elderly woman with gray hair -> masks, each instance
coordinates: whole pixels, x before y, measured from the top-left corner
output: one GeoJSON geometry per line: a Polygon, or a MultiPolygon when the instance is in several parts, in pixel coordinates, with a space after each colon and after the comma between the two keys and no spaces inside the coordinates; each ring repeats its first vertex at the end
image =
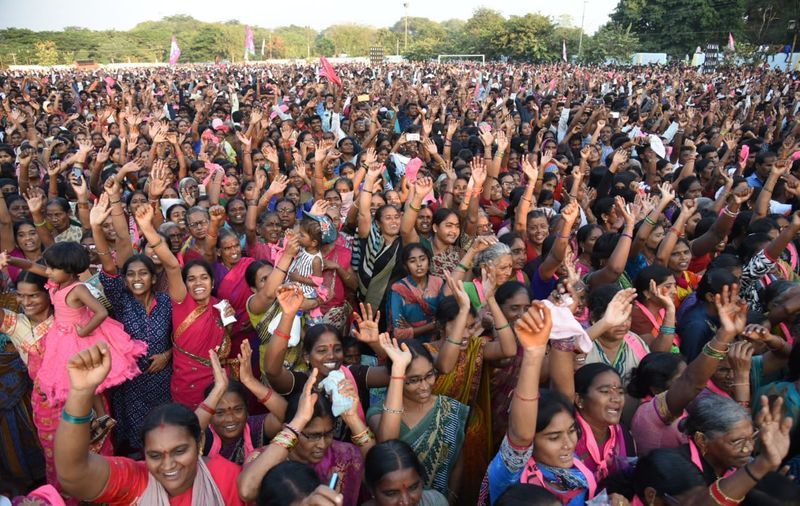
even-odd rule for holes
{"type": "MultiPolygon", "coordinates": [[[[465,282],[464,286],[473,308],[478,311],[486,305],[487,300],[485,295],[484,284],[488,282],[496,288],[512,278],[513,270],[513,262],[510,249],[506,244],[500,243],[495,236],[480,236],[475,239],[471,247],[463,257],[457,268],[452,274],[454,280],[464,280],[468,272],[473,275],[472,281],[465,282]]],[[[451,295],[449,288],[445,288],[445,295],[451,295]]]]}
{"type": "Polygon", "coordinates": [[[679,448],[680,454],[700,470],[707,485],[718,485],[721,478],[729,476],[741,469],[756,483],[769,472],[777,470],[789,450],[792,419],[781,417],[782,399],[778,398],[770,405],[766,395],[760,398],[761,407],[754,422],[749,411],[730,398],[713,394],[698,398],[687,408],[688,416],[679,424],[689,438],[689,443],[679,448]],[[760,450],[758,457],[753,460],[752,455],[758,441],[760,450]]]}

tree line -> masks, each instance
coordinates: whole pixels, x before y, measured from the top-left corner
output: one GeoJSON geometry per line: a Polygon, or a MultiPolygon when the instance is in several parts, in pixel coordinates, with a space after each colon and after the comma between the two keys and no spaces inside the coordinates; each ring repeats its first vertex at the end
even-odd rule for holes
{"type": "MultiPolygon", "coordinates": [[[[634,51],[664,52],[680,60],[707,43],[726,44],[728,32],[733,34],[742,53],[754,52],[757,45],[781,45],[789,43],[793,34],[788,28],[789,21],[800,17],[800,0],[620,0],[609,21],[594,34],[581,36],[581,30],[568,15],[556,19],[536,13],[507,17],[492,9],[478,8],[468,20],[455,19],[439,22],[422,17],[402,18],[390,27],[379,28],[356,24],[336,24],[319,31],[308,27],[292,25],[270,29],[253,26],[256,54],[255,58],[312,58],[337,55],[366,56],[372,47],[382,47],[385,55],[400,54],[412,60],[434,59],[438,54],[484,54],[488,60],[504,59],[539,62],[558,61],[562,56],[562,43],[566,43],[568,57],[574,61],[597,63],[613,60],[626,63],[634,51]]],[[[140,23],[128,31],[96,31],[78,27],[67,27],[60,31],[35,31],[17,28],[0,30],[0,64],[71,64],[76,60],[89,59],[103,63],[168,61],[170,38],[175,34],[182,51],[181,62],[242,61],[246,25],[236,19],[218,23],[203,22],[183,14],[140,23]]]]}

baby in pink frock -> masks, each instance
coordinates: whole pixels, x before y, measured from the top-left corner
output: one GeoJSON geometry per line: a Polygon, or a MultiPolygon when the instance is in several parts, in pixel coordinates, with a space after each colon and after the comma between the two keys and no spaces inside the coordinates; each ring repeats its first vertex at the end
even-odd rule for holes
{"type": "Polygon", "coordinates": [[[111,356],[111,370],[106,378],[98,388],[96,393],[100,393],[111,387],[118,385],[139,375],[141,371],[137,364],[137,359],[147,354],[147,343],[132,339],[125,330],[122,324],[111,318],[107,318],[88,336],[80,337],[75,329],[76,324],[83,326],[92,318],[93,314],[88,307],[73,308],[66,303],[67,295],[80,283],[73,283],[61,288],[48,282],[48,287],[54,310],[54,323],[45,337],[43,364],[38,373],[37,380],[40,388],[48,398],[62,403],[66,400],[70,383],[66,365],[68,360],[75,354],[100,342],[106,342],[111,356]]]}

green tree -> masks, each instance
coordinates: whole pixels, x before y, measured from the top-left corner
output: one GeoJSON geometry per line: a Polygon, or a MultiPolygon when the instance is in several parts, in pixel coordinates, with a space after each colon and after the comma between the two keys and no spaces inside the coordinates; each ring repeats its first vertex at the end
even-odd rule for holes
{"type": "Polygon", "coordinates": [[[37,64],[47,66],[58,64],[59,55],[55,43],[51,40],[46,40],[44,41],[36,42],[35,45],[36,60],[37,64]]]}
{"type": "Polygon", "coordinates": [[[725,44],[728,32],[739,34],[743,26],[745,0],[621,0],[610,19],[619,26],[629,26],[641,41],[643,51],[656,52],[666,52],[672,56],[681,58],[693,52],[695,46],[704,46],[708,43],[725,44]]]}
{"type": "Polygon", "coordinates": [[[316,39],[314,43],[314,47],[315,53],[321,56],[327,56],[325,57],[333,56],[336,50],[336,47],[334,43],[330,38],[320,35],[316,39]]]}
{"type": "Polygon", "coordinates": [[[364,56],[368,54],[369,48],[376,33],[376,29],[372,27],[355,24],[341,24],[330,26],[323,31],[324,36],[332,41],[334,45],[336,54],[347,54],[351,56],[364,56]]]}
{"type": "Polygon", "coordinates": [[[632,54],[637,51],[640,45],[638,38],[629,28],[623,28],[618,25],[612,23],[608,23],[599,29],[593,36],[584,38],[583,60],[592,63],[603,63],[610,61],[625,64],[630,63],[632,54]]]}
{"type": "Polygon", "coordinates": [[[503,55],[515,60],[523,60],[542,61],[551,56],[548,51],[548,40],[554,32],[554,26],[549,18],[538,14],[527,14],[523,16],[513,16],[504,23],[504,28],[495,40],[495,48],[503,55]]]}
{"type": "Polygon", "coordinates": [[[497,44],[497,40],[503,40],[505,32],[505,18],[497,11],[485,8],[477,8],[464,26],[459,43],[460,52],[486,55],[487,59],[498,59],[502,53],[502,47],[497,44]]]}

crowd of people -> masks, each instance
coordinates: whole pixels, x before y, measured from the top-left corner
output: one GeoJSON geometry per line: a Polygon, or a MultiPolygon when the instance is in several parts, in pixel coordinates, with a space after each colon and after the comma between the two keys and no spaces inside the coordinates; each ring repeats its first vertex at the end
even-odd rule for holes
{"type": "Polygon", "coordinates": [[[800,503],[800,389],[800,345],[794,345],[800,301],[800,83],[796,75],[759,68],[614,67],[455,63],[451,64],[342,65],[320,77],[315,66],[184,66],[107,71],[0,72],[0,260],[3,314],[0,334],[0,494],[21,504],[271,505],[787,505],[800,503]]]}

